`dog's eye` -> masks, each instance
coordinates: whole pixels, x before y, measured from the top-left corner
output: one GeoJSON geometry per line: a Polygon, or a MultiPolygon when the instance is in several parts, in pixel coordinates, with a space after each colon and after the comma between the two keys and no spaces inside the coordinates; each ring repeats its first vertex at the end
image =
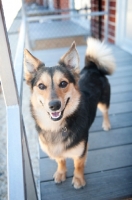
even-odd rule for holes
{"type": "Polygon", "coordinates": [[[39,89],[43,90],[47,88],[46,87],[43,83],[41,83],[38,85],[39,89]]]}
{"type": "Polygon", "coordinates": [[[65,81],[62,81],[59,85],[59,87],[64,88],[69,84],[65,81]]]}

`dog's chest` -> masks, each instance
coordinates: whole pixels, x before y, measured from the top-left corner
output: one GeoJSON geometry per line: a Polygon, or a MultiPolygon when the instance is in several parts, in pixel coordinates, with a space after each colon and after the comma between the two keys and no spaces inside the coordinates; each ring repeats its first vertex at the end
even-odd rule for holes
{"type": "MultiPolygon", "coordinates": [[[[39,135],[39,139],[40,145],[43,151],[47,153],[48,154],[50,158],[54,159],[59,158],[73,158],[81,156],[84,150],[84,142],[81,142],[75,146],[68,149],[67,147],[71,145],[72,141],[72,138],[68,137],[65,141],[64,139],[65,135],[63,135],[63,131],[62,133],[55,134],[54,136],[49,134],[48,136],[44,137],[44,135],[42,134],[39,135]]],[[[65,132],[64,134],[66,134],[65,132]]]]}

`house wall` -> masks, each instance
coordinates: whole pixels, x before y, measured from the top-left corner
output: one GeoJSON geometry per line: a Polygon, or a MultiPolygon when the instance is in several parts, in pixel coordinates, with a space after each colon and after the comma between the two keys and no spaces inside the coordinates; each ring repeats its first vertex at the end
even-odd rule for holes
{"type": "MultiPolygon", "coordinates": [[[[116,21],[116,0],[110,0],[109,3],[109,9],[108,26],[108,41],[111,43],[115,43],[115,37],[116,21]]],[[[103,40],[104,36],[104,31],[105,17],[103,16],[99,17],[92,17],[91,22],[91,35],[96,38],[98,38],[102,40],[103,40]],[[101,28],[100,26],[100,31],[99,30],[99,21],[101,28]],[[100,33],[99,35],[99,31],[100,33]]],[[[100,10],[104,11],[105,10],[105,6],[106,0],[96,1],[98,0],[91,0],[91,11],[96,12],[94,11],[99,11],[99,2],[101,2],[100,10]]]]}
{"type": "MultiPolygon", "coordinates": [[[[68,9],[69,7],[69,0],[53,0],[53,4],[56,9],[68,9]]],[[[46,4],[46,6],[48,1],[46,0],[25,0],[26,3],[36,3],[42,5],[46,4]]]]}
{"type": "Polygon", "coordinates": [[[69,0],[54,0],[54,7],[58,9],[68,9],[69,7],[69,0]]]}

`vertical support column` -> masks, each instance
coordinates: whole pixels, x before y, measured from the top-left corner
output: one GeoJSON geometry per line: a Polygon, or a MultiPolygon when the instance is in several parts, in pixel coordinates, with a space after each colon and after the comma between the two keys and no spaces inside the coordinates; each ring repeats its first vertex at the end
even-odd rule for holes
{"type": "Polygon", "coordinates": [[[108,23],[109,19],[108,21],[109,15],[109,0],[105,0],[105,10],[108,14],[105,15],[105,20],[104,33],[104,38],[105,42],[108,42],[108,23]]]}
{"type": "Polygon", "coordinates": [[[26,31],[26,48],[29,50],[31,50],[31,47],[29,37],[28,24],[29,23],[31,23],[27,21],[27,16],[25,6],[25,0],[22,0],[22,19],[25,25],[26,31]]]}
{"type": "Polygon", "coordinates": [[[6,29],[5,22],[1,0],[0,1],[0,54],[0,74],[2,85],[3,93],[5,101],[7,114],[7,168],[8,190],[8,199],[13,200],[25,200],[24,174],[23,169],[22,147],[21,132],[22,134],[21,125],[21,117],[19,105],[19,101],[16,83],[14,70],[12,62],[11,55],[8,38],[6,29]]]}

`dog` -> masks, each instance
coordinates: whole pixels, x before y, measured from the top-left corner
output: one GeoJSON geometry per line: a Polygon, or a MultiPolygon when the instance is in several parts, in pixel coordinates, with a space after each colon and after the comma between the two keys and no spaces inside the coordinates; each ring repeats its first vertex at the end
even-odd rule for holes
{"type": "Polygon", "coordinates": [[[84,168],[87,154],[89,129],[95,119],[97,107],[102,111],[103,117],[103,122],[102,126],[105,131],[109,130],[111,126],[108,115],[108,111],[110,103],[110,85],[106,76],[107,75],[111,75],[115,69],[115,65],[114,58],[109,48],[103,43],[90,37],[87,42],[88,47],[87,47],[85,59],[85,67],[80,71],[79,66],[79,56],[77,51],[75,42],[73,42],[70,48],[60,59],[57,65],[50,67],[46,67],[45,64],[35,57],[26,49],[24,53],[24,63],[25,79],[30,86],[32,91],[31,98],[31,109],[32,115],[35,120],[39,138],[40,145],[43,151],[47,153],[51,159],[53,159],[57,162],[58,166],[57,170],[53,176],[55,183],[60,183],[66,180],[66,158],[70,158],[74,160],[74,175],[72,180],[75,190],[85,186],[86,182],[84,176],[84,168]]]}

